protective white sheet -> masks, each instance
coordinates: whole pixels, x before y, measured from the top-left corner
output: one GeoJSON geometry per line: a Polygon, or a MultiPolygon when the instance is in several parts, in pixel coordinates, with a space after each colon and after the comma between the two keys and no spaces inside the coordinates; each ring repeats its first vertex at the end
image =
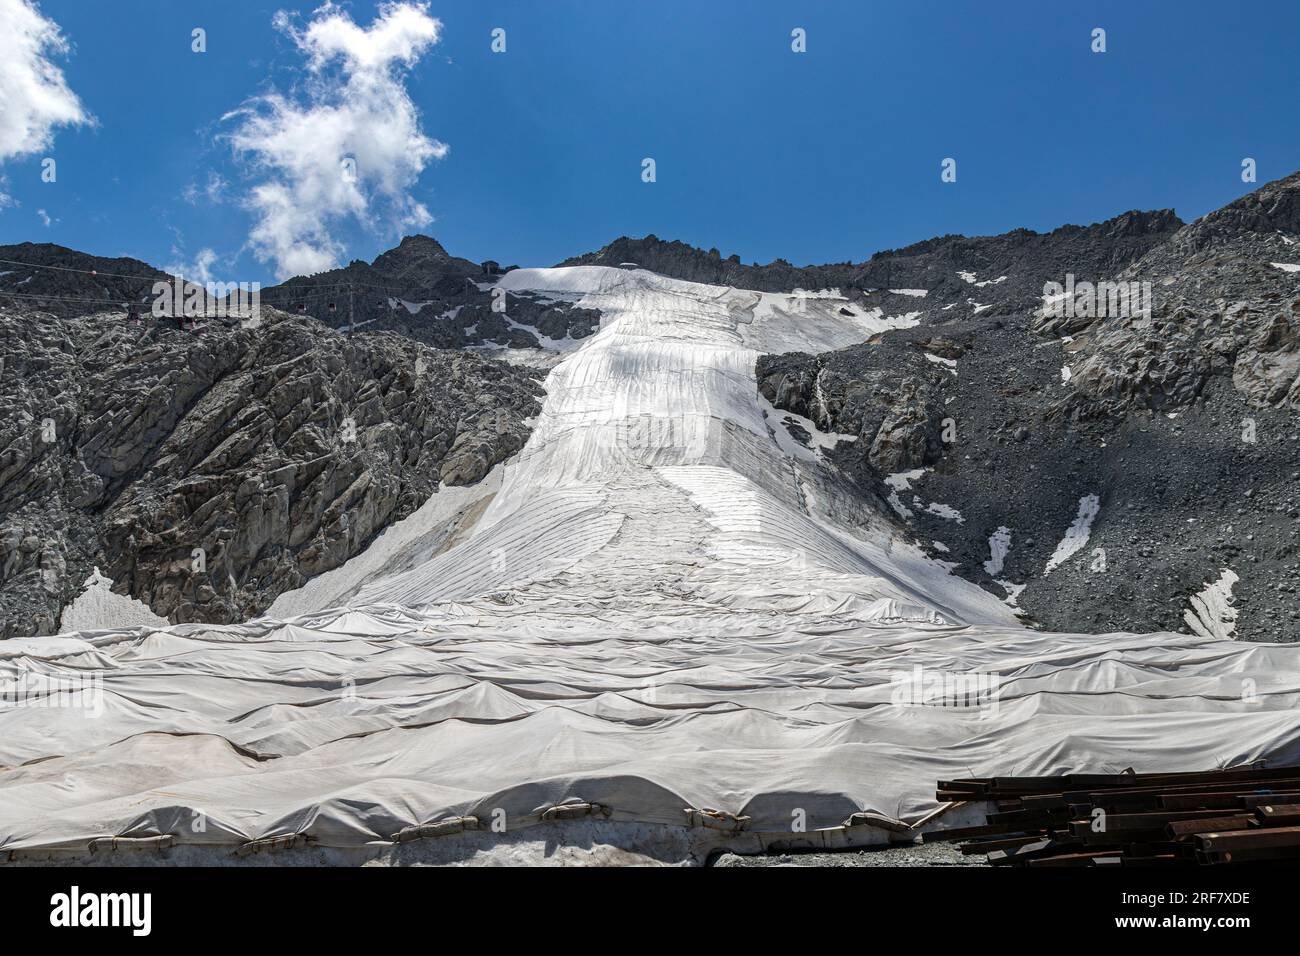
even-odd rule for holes
{"type": "Polygon", "coordinates": [[[603,312],[602,330],[552,370],[538,427],[475,523],[464,507],[436,507],[330,582],[279,603],[298,616],[222,628],[192,625],[94,632],[0,643],[0,688],[21,701],[0,706],[0,849],[83,846],[94,837],[174,833],[180,843],[230,844],[305,832],[327,847],[383,843],[404,827],[467,814],[520,827],[559,802],[600,802],[618,819],[682,826],[684,809],[709,807],[749,816],[751,831],[787,832],[801,815],[810,830],[836,826],[860,809],[911,822],[931,811],[939,777],[1064,771],[1204,769],[1266,757],[1276,763],[1300,760],[1300,649],[1169,634],[1049,635],[1020,627],[1011,608],[889,536],[886,524],[857,493],[839,487],[813,456],[785,455],[761,409],[753,373],[756,354],[811,328],[809,349],[861,340],[861,316],[839,316],[836,300],[807,300],[801,312],[765,303],[761,326],[752,322],[758,294],[668,280],[645,272],[591,267],[510,272],[506,287],[554,292],[603,312]]]}

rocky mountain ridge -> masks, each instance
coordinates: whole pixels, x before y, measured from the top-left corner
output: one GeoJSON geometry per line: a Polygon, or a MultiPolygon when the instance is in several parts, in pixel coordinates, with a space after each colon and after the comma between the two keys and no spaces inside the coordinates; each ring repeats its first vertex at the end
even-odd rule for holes
{"type": "Polygon", "coordinates": [[[130,302],[147,311],[153,284],[158,281],[172,281],[172,276],[139,260],[127,257],[109,258],[92,255],[49,243],[23,243],[0,246],[0,304],[38,310],[64,317],[121,309],[130,302]]]}
{"type": "MultiPolygon", "coordinates": [[[[916,290],[916,327],[886,333],[862,345],[828,354],[765,356],[758,361],[760,388],[773,405],[807,417],[825,431],[857,436],[828,454],[831,465],[894,504],[899,522],[935,559],[952,562],[955,572],[1018,604],[1031,624],[1064,630],[1198,629],[1261,640],[1296,640],[1300,619],[1294,595],[1300,584],[1300,408],[1296,403],[1300,310],[1300,221],[1295,214],[1300,174],[1270,184],[1187,226],[1163,213],[1120,216],[1086,238],[1068,228],[1026,247],[1013,265],[988,253],[980,270],[963,264],[980,259],[979,240],[968,240],[960,273],[916,290]],[[1080,283],[1145,283],[1152,290],[1150,315],[1053,309],[1043,299],[1047,283],[1065,284],[1067,273],[1080,283]],[[1239,582],[1228,603],[1206,619],[1200,595],[1229,571],[1239,582]]],[[[910,276],[936,274],[955,266],[942,239],[913,252],[910,276]]]]}
{"type": "Polygon", "coordinates": [[[575,342],[597,330],[600,316],[567,303],[518,294],[493,294],[499,267],[493,261],[481,264],[449,255],[440,243],[428,236],[406,236],[397,247],[378,256],[370,264],[356,259],[346,267],[307,277],[298,277],[263,291],[263,301],[289,312],[311,315],[332,328],[372,331],[391,331],[438,348],[466,348],[523,362],[546,360],[539,353],[561,341],[575,342]]]}
{"type": "MultiPolygon", "coordinates": [[[[1203,628],[1263,640],[1295,639],[1300,516],[1297,328],[1300,321],[1300,175],[1274,182],[1190,224],[1167,210],[1126,213],[1101,223],[983,237],[944,236],[876,254],[864,262],[795,267],[782,259],[762,267],[652,236],[621,240],[562,264],[634,265],[677,278],[780,293],[835,288],[858,310],[907,317],[907,325],[833,353],[762,355],[757,370],[760,390],[795,441],[811,441],[798,416],[824,432],[855,437],[819,454],[873,501],[888,502],[901,533],[962,575],[1018,606],[1029,624],[1068,630],[1203,628]],[[1043,292],[1068,278],[1075,283],[1124,282],[1151,286],[1150,314],[1054,313],[1043,292]],[[1239,581],[1226,606],[1197,598],[1228,571],[1239,581]]],[[[341,563],[444,484],[472,482],[521,446],[536,408],[540,370],[599,327],[600,315],[567,299],[497,290],[498,265],[457,258],[428,236],[412,236],[374,259],[262,290],[266,329],[209,321],[193,331],[98,310],[99,300],[133,296],[160,271],[133,260],[104,260],[52,246],[5,246],[34,265],[0,276],[0,293],[19,282],[48,299],[0,298],[6,341],[0,384],[15,410],[0,442],[0,625],[4,633],[49,632],[94,566],[113,579],[116,588],[175,620],[237,621],[266,608],[279,593],[341,563]],[[204,548],[208,579],[186,570],[187,546],[204,548]],[[348,417],[359,430],[355,445],[337,440],[348,417]],[[54,421],[54,441],[36,442],[46,418],[54,421]],[[432,377],[410,382],[417,366],[432,377]]]]}
{"type": "MultiPolygon", "coordinates": [[[[962,292],[959,272],[1014,276],[1016,263],[1026,257],[1057,256],[1062,263],[1076,258],[1114,271],[1133,260],[1135,251],[1149,249],[1153,239],[1167,238],[1183,225],[1171,209],[1146,212],[1132,211],[1091,226],[1066,225],[1045,234],[1022,228],[992,237],[941,236],[900,248],[876,252],[868,260],[798,267],[781,258],[765,265],[742,263],[738,255],[723,258],[715,247],[705,251],[679,241],[664,241],[651,234],[641,239],[621,237],[598,251],[565,259],[560,266],[633,264],[657,273],[689,281],[774,292],[838,288],[848,290],[926,289],[932,292],[962,292]]],[[[1020,286],[1018,277],[1012,288],[996,290],[1003,300],[1013,288],[1035,300],[1042,291],[1020,286]]]]}
{"type": "Polygon", "coordinates": [[[541,390],[529,372],[460,351],[435,350],[392,333],[346,336],[309,319],[263,307],[260,324],[210,322],[191,332],[148,319],[131,323],[121,312],[58,319],[48,314],[0,307],[0,399],[7,409],[0,436],[0,635],[51,634],[95,567],[114,582],[115,590],[173,621],[241,621],[266,609],[276,597],[360,553],[383,528],[413,512],[440,486],[475,482],[523,445],[541,390]]]}

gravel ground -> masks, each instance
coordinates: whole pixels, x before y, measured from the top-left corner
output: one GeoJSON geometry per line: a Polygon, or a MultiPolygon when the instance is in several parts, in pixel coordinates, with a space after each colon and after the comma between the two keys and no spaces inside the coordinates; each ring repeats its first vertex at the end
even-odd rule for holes
{"type": "Polygon", "coordinates": [[[985,855],[963,856],[955,843],[919,843],[874,849],[834,852],[789,853],[748,856],[725,853],[712,860],[709,865],[719,867],[755,867],[772,866],[795,867],[909,867],[988,866],[985,855]]]}

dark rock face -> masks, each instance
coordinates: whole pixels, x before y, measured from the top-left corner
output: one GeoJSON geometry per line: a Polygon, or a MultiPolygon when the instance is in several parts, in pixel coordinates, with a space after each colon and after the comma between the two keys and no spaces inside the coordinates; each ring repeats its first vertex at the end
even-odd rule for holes
{"type": "Polygon", "coordinates": [[[507,349],[533,350],[588,336],[599,328],[599,313],[542,297],[494,291],[496,276],[425,236],[412,236],[374,260],[261,290],[262,313],[274,319],[255,329],[233,321],[202,320],[196,333],[150,318],[154,283],[174,278],[135,259],[104,259],[57,246],[26,244],[1,248],[0,321],[4,327],[0,395],[11,409],[0,438],[0,636],[51,633],[95,565],[113,580],[115,588],[176,621],[230,622],[256,615],[278,596],[356,555],[384,528],[414,511],[439,485],[473,483],[522,446],[540,393],[538,372],[489,360],[507,349]],[[128,322],[128,304],[144,321],[128,322]],[[327,327],[361,333],[343,337],[327,327]]]}
{"type": "Polygon", "coordinates": [[[873,478],[922,467],[940,455],[944,399],[952,389],[949,375],[925,358],[920,342],[898,336],[884,346],[880,337],[869,343],[815,357],[802,353],[759,357],[757,372],[760,391],[776,406],[811,419],[823,430],[859,436],[852,453],[838,459],[854,478],[870,486],[873,478]],[[886,351],[891,358],[887,366],[874,360],[886,351]]]}
{"type": "Polygon", "coordinates": [[[147,313],[154,281],[172,281],[171,276],[141,261],[130,258],[107,258],[90,255],[53,244],[28,243],[0,247],[0,264],[0,305],[21,309],[37,309],[58,316],[74,316],[121,309],[128,303],[134,303],[147,313]]]}
{"type": "Polygon", "coordinates": [[[781,258],[765,266],[742,264],[738,256],[723,258],[716,248],[704,251],[678,241],[666,241],[650,235],[640,239],[621,237],[598,251],[566,259],[559,266],[596,265],[616,267],[633,265],[664,275],[695,282],[732,286],[763,291],[787,291],[796,288],[820,288],[842,284],[867,285],[861,278],[861,268],[848,263],[823,266],[795,267],[781,258]]]}
{"type": "Polygon", "coordinates": [[[289,312],[309,314],[331,327],[393,332],[438,348],[477,348],[489,354],[498,349],[541,349],[550,340],[580,339],[599,329],[599,313],[566,303],[524,294],[498,292],[493,288],[500,274],[472,261],[450,256],[435,239],[419,235],[405,237],[398,247],[380,255],[370,264],[357,260],[346,267],[308,277],[299,277],[262,291],[262,302],[289,312]]]}
{"type": "Polygon", "coordinates": [[[472,483],[523,445],[542,390],[527,372],[470,354],[435,350],[392,334],[343,336],[308,318],[263,309],[259,327],[213,321],[190,333],[163,322],[129,323],[121,312],[60,320],[43,313],[0,309],[0,398],[8,410],[0,429],[0,635],[50,634],[95,564],[113,580],[117,591],[139,599],[172,621],[232,622],[256,615],[280,594],[358,554],[385,526],[412,513],[439,485],[472,483]]]}
{"type": "MultiPolygon", "coordinates": [[[[1300,269],[1289,271],[1280,267],[1300,262],[1300,173],[1269,184],[1185,227],[1123,271],[1120,281],[1149,283],[1154,293],[1152,315],[1137,319],[1123,315],[1076,318],[1071,330],[1076,339],[1072,393],[1053,413],[1077,418],[1122,417],[1134,408],[1172,412],[1196,402],[1212,376],[1229,376],[1251,406],[1283,406],[1300,410],[1300,355],[1295,346],[1300,327],[1300,269]]],[[[1034,330],[1047,334],[1059,331],[1051,318],[1038,318],[1034,330]]]]}
{"type": "Polygon", "coordinates": [[[465,259],[451,256],[437,240],[423,235],[405,236],[397,247],[378,256],[372,264],[373,270],[384,277],[416,287],[428,283],[431,278],[443,276],[477,276],[483,271],[481,265],[465,259]]]}
{"type": "Polygon", "coordinates": [[[925,468],[897,498],[910,513],[897,519],[935,558],[958,563],[954,572],[1003,597],[1012,585],[1028,624],[1067,631],[1185,629],[1189,599],[1227,568],[1236,572],[1236,634],[1248,640],[1290,641],[1300,636],[1300,417],[1296,404],[1300,275],[1271,265],[1300,263],[1299,175],[1267,186],[1185,227],[1169,213],[1132,213],[1090,228],[1065,227],[1044,236],[1019,232],[988,239],[943,238],[888,254],[898,271],[889,288],[927,288],[928,296],[911,300],[871,292],[889,314],[922,308],[919,327],[884,333],[868,343],[821,356],[763,356],[757,366],[760,389],[774,405],[805,415],[826,431],[857,435],[828,454],[829,462],[861,485],[864,495],[885,497],[887,475],[925,468]],[[1068,273],[1081,281],[1150,282],[1154,295],[1150,316],[1073,316],[1067,325],[1044,313],[1044,283],[1063,283],[1068,273]],[[1085,547],[1049,569],[1053,554],[1090,494],[1100,501],[1085,547]],[[999,568],[988,541],[1003,528],[1010,548],[999,568]],[[956,359],[955,371],[936,359],[956,359]]]}

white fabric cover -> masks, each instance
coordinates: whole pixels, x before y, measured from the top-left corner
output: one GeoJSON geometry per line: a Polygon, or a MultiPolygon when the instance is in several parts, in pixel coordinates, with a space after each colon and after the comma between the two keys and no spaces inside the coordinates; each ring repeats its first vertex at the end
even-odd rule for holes
{"type": "MultiPolygon", "coordinates": [[[[538,426],[467,538],[413,567],[395,543],[340,570],[336,583],[289,594],[276,605],[302,613],[235,626],[142,627],[0,642],[0,687],[89,686],[77,707],[0,703],[0,849],[83,846],[94,837],[176,833],[180,842],[223,844],[305,832],[327,847],[385,842],[404,827],[464,814],[526,825],[554,804],[584,800],[612,807],[615,818],[682,826],[685,808],[714,808],[751,817],[750,830],[787,832],[801,810],[809,829],[836,826],[860,809],[911,822],[933,810],[935,780],[952,776],[1090,771],[1207,769],[1267,757],[1275,764],[1300,760],[1300,649],[1169,634],[1052,635],[1023,628],[1008,607],[898,540],[862,494],[840,487],[813,455],[784,456],[755,390],[755,356],[806,335],[807,349],[840,347],[890,325],[891,318],[843,314],[835,297],[795,300],[680,282],[639,271],[592,268],[514,271],[501,280],[508,289],[545,291],[603,311],[602,330],[552,370],[538,426]],[[909,681],[977,677],[996,691],[973,706],[920,705],[899,690],[909,681]],[[313,606],[345,593],[346,607],[313,606]]],[[[405,527],[400,541],[436,540],[454,508],[428,508],[427,529],[405,527]]]]}

